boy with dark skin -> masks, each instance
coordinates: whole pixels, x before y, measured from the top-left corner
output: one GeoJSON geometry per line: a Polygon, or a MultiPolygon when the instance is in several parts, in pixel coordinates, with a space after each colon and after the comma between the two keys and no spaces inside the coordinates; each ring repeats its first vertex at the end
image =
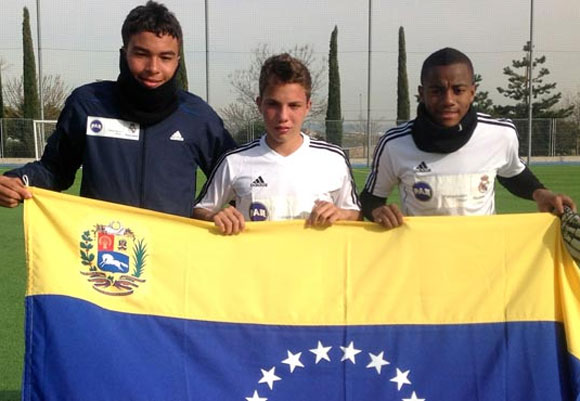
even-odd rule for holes
{"type": "Polygon", "coordinates": [[[361,196],[362,209],[366,218],[388,228],[401,226],[404,215],[483,215],[495,213],[494,194],[494,183],[496,179],[516,196],[535,201],[539,211],[563,214],[565,205],[576,210],[574,202],[568,196],[554,193],[544,187],[528,168],[519,159],[516,129],[510,121],[479,114],[472,107],[476,91],[472,64],[468,57],[455,49],[445,48],[434,53],[425,60],[421,73],[421,84],[418,89],[420,101],[417,118],[387,132],[378,143],[375,153],[372,168],[361,196]],[[385,204],[387,197],[396,184],[400,188],[402,211],[394,204],[385,204]]]}

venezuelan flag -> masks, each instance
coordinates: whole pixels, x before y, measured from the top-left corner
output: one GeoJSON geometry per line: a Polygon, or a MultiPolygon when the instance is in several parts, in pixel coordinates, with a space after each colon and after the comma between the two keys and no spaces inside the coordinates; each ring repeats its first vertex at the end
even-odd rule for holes
{"type": "Polygon", "coordinates": [[[207,400],[290,401],[440,400],[533,401],[580,400],[580,271],[562,247],[558,219],[545,213],[480,217],[407,218],[405,225],[389,232],[367,223],[343,223],[324,229],[305,228],[302,221],[248,224],[246,233],[232,237],[219,236],[211,224],[123,206],[33,189],[33,198],[25,202],[26,245],[29,274],[26,303],[26,347],[23,400],[207,400]]]}

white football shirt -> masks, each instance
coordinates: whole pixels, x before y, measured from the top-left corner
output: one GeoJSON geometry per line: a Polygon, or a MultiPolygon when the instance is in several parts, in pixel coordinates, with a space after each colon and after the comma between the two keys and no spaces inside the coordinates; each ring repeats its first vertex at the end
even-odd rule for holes
{"type": "Polygon", "coordinates": [[[212,173],[198,198],[198,203],[193,207],[209,209],[216,212],[233,199],[236,203],[236,207],[248,221],[299,219],[308,218],[316,200],[329,201],[341,209],[360,210],[360,207],[348,160],[340,147],[322,141],[312,140],[302,133],[303,143],[296,151],[287,156],[282,156],[270,148],[265,141],[265,136],[227,153],[212,173]]]}
{"type": "Polygon", "coordinates": [[[398,185],[399,189],[403,215],[487,215],[495,213],[495,197],[494,184],[497,175],[508,178],[521,173],[525,167],[518,154],[518,141],[515,126],[508,120],[494,119],[486,115],[478,114],[478,123],[469,141],[457,151],[448,154],[424,152],[418,149],[411,135],[412,121],[390,130],[380,139],[374,154],[372,168],[364,187],[370,194],[385,198],[389,196],[394,186],[398,185]]]}

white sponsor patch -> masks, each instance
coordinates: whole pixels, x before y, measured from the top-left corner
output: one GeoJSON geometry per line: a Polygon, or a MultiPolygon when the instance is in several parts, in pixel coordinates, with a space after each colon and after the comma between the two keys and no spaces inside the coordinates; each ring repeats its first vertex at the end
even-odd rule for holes
{"type": "Polygon", "coordinates": [[[468,207],[475,208],[485,204],[493,193],[495,174],[493,171],[486,171],[477,173],[450,175],[441,175],[421,176],[418,181],[413,184],[410,189],[417,200],[424,202],[429,202],[434,206],[438,208],[461,208],[468,207]]]}
{"type": "Polygon", "coordinates": [[[88,116],[87,119],[86,136],[95,136],[131,140],[138,141],[140,134],[140,125],[137,123],[116,119],[88,116]]]}

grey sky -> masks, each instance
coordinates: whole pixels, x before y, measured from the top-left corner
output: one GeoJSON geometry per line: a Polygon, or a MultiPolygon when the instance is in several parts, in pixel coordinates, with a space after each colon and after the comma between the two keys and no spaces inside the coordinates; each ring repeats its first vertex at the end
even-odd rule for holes
{"type": "MultiPolygon", "coordinates": [[[[476,71],[483,76],[482,89],[489,91],[495,102],[506,103],[494,88],[507,84],[502,69],[514,59],[523,57],[522,48],[529,35],[530,0],[453,1],[449,0],[400,0],[382,1],[374,0],[372,18],[372,114],[374,118],[394,119],[395,115],[398,27],[405,26],[409,78],[412,95],[416,90],[421,63],[430,52],[445,46],[455,47],[467,53],[473,60],[476,71]]],[[[310,43],[320,58],[327,56],[329,38],[334,25],[338,26],[339,63],[342,85],[342,105],[345,118],[355,119],[366,106],[368,1],[326,0],[296,0],[292,2],[247,0],[208,0],[210,17],[210,101],[218,110],[234,100],[227,76],[250,63],[252,49],[265,42],[275,49],[310,43]]],[[[98,79],[115,79],[118,72],[118,50],[121,44],[120,27],[128,11],[141,2],[124,0],[41,0],[43,64],[45,74],[61,74],[69,85],[75,86],[98,79]]],[[[558,90],[565,94],[580,91],[580,0],[535,0],[535,52],[548,56],[547,67],[552,71],[547,80],[558,82],[558,90]]],[[[205,63],[204,2],[200,0],[165,0],[165,4],[178,16],[184,29],[186,58],[191,91],[205,98],[205,63]]],[[[32,0],[0,0],[0,56],[8,65],[3,74],[3,82],[21,73],[21,34],[22,8],[27,5],[31,13],[33,32],[36,36],[36,2],[32,0]]]]}

